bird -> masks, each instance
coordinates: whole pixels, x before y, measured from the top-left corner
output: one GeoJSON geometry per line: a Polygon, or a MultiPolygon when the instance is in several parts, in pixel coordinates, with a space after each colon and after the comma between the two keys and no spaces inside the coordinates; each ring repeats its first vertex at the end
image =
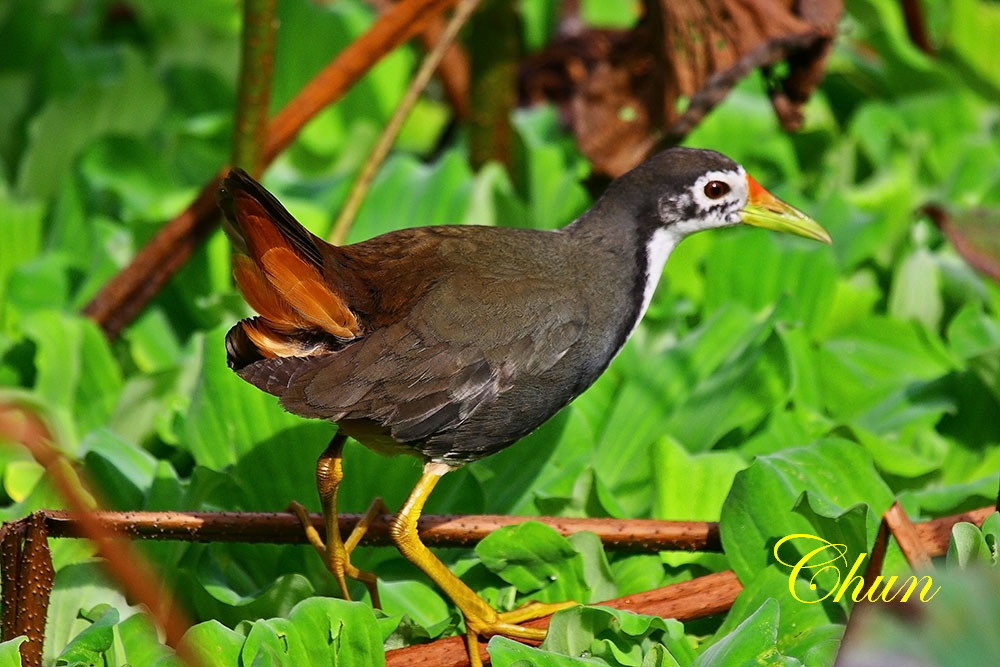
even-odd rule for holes
{"type": "Polygon", "coordinates": [[[406,227],[351,245],[333,246],[305,229],[266,189],[239,168],[229,171],[217,196],[234,246],[233,271],[236,284],[257,315],[237,322],[225,336],[228,364],[242,379],[276,397],[287,412],[337,423],[337,432],[317,462],[317,483],[325,519],[326,541],[310,536],[347,598],[346,577],[364,581],[377,604],[375,576],[351,565],[350,554],[360,537],[341,538],[337,522],[337,489],[344,474],[341,456],[347,436],[384,455],[412,455],[424,462],[419,480],[390,523],[390,535],[401,553],[439,586],[463,614],[470,660],[478,665],[478,638],[497,634],[538,641],[545,631],[519,625],[560,607],[534,603],[510,612],[497,612],[448,569],[419,539],[416,525],[427,499],[442,475],[515,444],[561,410],[603,374],[647,311],[668,256],[682,239],[699,231],[745,224],[832,243],[826,230],[804,213],[770,194],[737,162],[712,150],[676,147],[658,153],[610,183],[591,208],[561,229],[547,230],[469,225],[406,227]]]}

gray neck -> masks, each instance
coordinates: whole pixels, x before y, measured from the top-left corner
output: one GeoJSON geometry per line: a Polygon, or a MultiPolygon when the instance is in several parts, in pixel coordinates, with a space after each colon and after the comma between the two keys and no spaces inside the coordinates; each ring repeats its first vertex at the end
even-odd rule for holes
{"type": "Polygon", "coordinates": [[[619,311],[618,324],[612,344],[616,354],[631,335],[648,308],[669,255],[680,240],[679,236],[661,225],[659,219],[650,211],[623,210],[619,202],[610,207],[603,197],[587,212],[565,228],[565,232],[578,239],[586,246],[589,258],[605,265],[595,268],[593,279],[601,282],[604,275],[607,283],[612,283],[612,293],[605,298],[613,298],[619,311]],[[621,279],[620,288],[614,289],[615,278],[621,279]]]}

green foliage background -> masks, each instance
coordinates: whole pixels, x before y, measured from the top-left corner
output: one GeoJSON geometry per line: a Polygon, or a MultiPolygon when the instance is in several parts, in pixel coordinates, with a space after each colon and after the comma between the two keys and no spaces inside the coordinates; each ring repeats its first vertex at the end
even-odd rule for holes
{"type": "MultiPolygon", "coordinates": [[[[738,664],[746,660],[829,665],[838,648],[848,605],[796,603],[770,546],[787,533],[816,533],[848,545],[853,555],[869,550],[879,516],[897,497],[915,519],[986,505],[996,497],[1000,459],[1000,289],[971,271],[918,210],[931,200],[959,209],[1000,206],[1000,75],[994,65],[1000,5],[988,0],[924,3],[939,54],[931,59],[910,45],[894,0],[851,0],[823,85],[808,106],[804,131],[789,136],[778,129],[758,75],[751,76],[688,138],[687,145],[717,148],[743,163],[767,188],[821,220],[835,240],[833,248],[753,230],[729,230],[690,238],[674,253],[646,320],[609,371],[580,399],[520,444],[444,478],[427,511],[721,520],[725,554],[604,555],[591,535],[562,539],[535,523],[496,533],[472,551],[444,550],[441,554],[471,585],[502,607],[534,599],[595,602],[731,567],[747,588],[725,619],[681,624],[587,608],[565,612],[540,650],[494,639],[494,664],[738,664]]],[[[41,406],[60,434],[59,447],[94,479],[113,509],[277,511],[294,498],[317,510],[312,467],[333,429],[283,413],[272,398],[239,381],[225,366],[223,335],[248,310],[230,283],[226,240],[218,233],[113,344],[78,311],[228,157],[238,48],[239,9],[228,0],[135,3],[16,0],[0,9],[0,386],[41,406]]],[[[187,638],[215,664],[381,664],[382,649],[453,631],[461,620],[430,585],[391,549],[360,549],[357,564],[380,574],[385,613],[337,600],[320,561],[307,546],[144,543],[142,548],[197,622],[187,638]]],[[[417,224],[470,223],[557,228],[588,207],[587,165],[549,107],[517,111],[517,168],[470,169],[463,132],[446,133],[449,110],[432,92],[420,103],[360,213],[351,240],[417,224]]],[[[321,113],[267,173],[266,183],[307,226],[323,235],[359,166],[411,77],[418,55],[408,47],[390,55],[336,106],[321,113]]],[[[66,664],[175,665],[143,615],[106,579],[85,541],[52,541],[57,572],[46,643],[47,660],[66,664]]],[[[359,0],[320,4],[281,1],[274,108],[282,106],[323,64],[371,23],[371,9],[359,0]]],[[[362,511],[375,494],[397,507],[419,472],[416,460],[385,459],[352,445],[347,454],[342,510],[362,511]]],[[[61,504],[40,468],[24,450],[0,448],[3,520],[61,504]]],[[[554,1],[522,2],[526,43],[540,47],[554,26],[554,1]]],[[[953,561],[995,564],[996,529],[962,535],[953,561]]],[[[973,615],[952,595],[949,618],[994,629],[1000,614],[973,615]]],[[[597,0],[582,5],[591,22],[621,21],[597,0]]],[[[0,645],[0,664],[17,664],[16,642],[0,645]]],[[[906,573],[899,554],[890,554],[888,570],[906,573]]]]}

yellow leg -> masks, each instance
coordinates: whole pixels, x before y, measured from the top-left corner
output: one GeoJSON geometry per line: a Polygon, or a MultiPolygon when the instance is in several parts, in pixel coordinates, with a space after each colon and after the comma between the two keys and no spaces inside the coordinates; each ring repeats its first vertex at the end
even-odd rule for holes
{"type": "Polygon", "coordinates": [[[495,610],[455,575],[420,541],[417,531],[417,524],[425,503],[438,481],[452,467],[439,463],[427,463],[420,478],[403,506],[393,519],[391,527],[391,536],[402,554],[432,579],[459,608],[464,617],[467,631],[466,642],[472,667],[478,667],[482,664],[478,652],[478,638],[499,635],[532,640],[542,640],[547,632],[543,629],[522,627],[518,623],[548,615],[576,603],[571,602],[552,604],[533,603],[510,612],[500,613],[495,610]]]}
{"type": "Polygon", "coordinates": [[[367,588],[374,606],[379,609],[380,603],[375,574],[357,569],[350,561],[350,554],[360,541],[375,517],[387,510],[380,498],[375,498],[345,543],[339,528],[337,501],[338,488],[343,478],[342,451],[346,437],[338,433],[318,459],[316,473],[317,485],[324,517],[326,536],[325,543],[311,524],[305,509],[297,503],[290,504],[290,509],[297,514],[304,527],[310,543],[324,556],[328,568],[335,578],[345,600],[351,599],[347,586],[347,578],[361,581],[367,588]]]}

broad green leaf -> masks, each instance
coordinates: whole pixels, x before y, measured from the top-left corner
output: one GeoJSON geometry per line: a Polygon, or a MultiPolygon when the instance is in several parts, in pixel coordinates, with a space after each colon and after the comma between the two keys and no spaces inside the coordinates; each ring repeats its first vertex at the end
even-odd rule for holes
{"type": "Polygon", "coordinates": [[[544,650],[570,656],[585,656],[594,658],[598,664],[640,666],[644,664],[644,656],[657,645],[664,645],[679,664],[688,664],[693,657],[692,647],[683,633],[683,627],[677,620],[641,615],[605,607],[575,607],[555,613],[551,620],[548,633],[540,648],[544,650]]]}
{"type": "Polygon", "coordinates": [[[122,385],[122,373],[104,336],[91,320],[53,311],[35,312],[23,321],[24,330],[37,346],[36,362],[37,374],[35,389],[73,429],[67,436],[72,444],[82,435],[104,423],[111,414],[118,400],[122,385]]]}
{"type": "Polygon", "coordinates": [[[119,622],[119,615],[117,610],[107,605],[102,605],[103,610],[97,613],[90,626],[74,638],[56,660],[56,665],[95,664],[103,663],[105,654],[111,649],[114,639],[114,626],[119,622]]]}
{"type": "Polygon", "coordinates": [[[135,665],[153,665],[159,660],[171,656],[172,652],[159,641],[157,629],[146,614],[136,614],[115,625],[116,643],[120,648],[121,657],[120,664],[135,665]]]}
{"type": "Polygon", "coordinates": [[[568,600],[589,601],[590,589],[585,579],[583,557],[570,541],[542,523],[530,521],[498,529],[477,544],[475,551],[485,566],[522,592],[542,601],[557,601],[568,600]]]}
{"type": "Polygon", "coordinates": [[[488,646],[491,664],[497,667],[574,667],[590,665],[608,665],[605,661],[589,657],[567,656],[559,653],[525,645],[508,638],[498,635],[490,639],[488,646]]]}
{"type": "Polygon", "coordinates": [[[622,384],[604,421],[603,431],[595,446],[593,465],[599,481],[615,496],[603,501],[609,510],[616,505],[623,516],[643,516],[651,510],[653,466],[650,457],[652,443],[667,433],[676,438],[690,451],[702,451],[715,445],[716,440],[730,430],[739,426],[750,428],[775,405],[776,396],[784,394],[784,371],[774,366],[781,354],[774,341],[765,345],[773,322],[774,311],[754,316],[739,305],[721,309],[694,331],[665,350],[651,343],[643,353],[625,355],[611,368],[633,377],[631,381],[622,384]],[[745,381],[750,385],[744,391],[728,383],[745,381]]]}
{"type": "Polygon", "coordinates": [[[617,588],[602,542],[596,534],[589,532],[572,533],[567,539],[581,555],[583,578],[590,592],[590,601],[603,601],[616,596],[617,588]]]}
{"type": "MultiPolygon", "coordinates": [[[[137,610],[130,607],[124,597],[108,579],[101,564],[93,560],[84,561],[78,560],[57,570],[50,602],[45,641],[45,660],[53,660],[64,652],[72,641],[94,625],[81,617],[81,613],[98,605],[109,605],[108,614],[115,614],[115,619],[133,615],[137,610]]],[[[94,641],[99,640],[102,647],[104,640],[104,625],[98,627],[82,645],[86,648],[95,646],[94,641]]],[[[110,637],[110,627],[107,631],[110,637]]]]}
{"type": "Polygon", "coordinates": [[[313,583],[300,573],[304,568],[301,561],[304,557],[317,558],[315,552],[303,547],[279,547],[258,544],[254,545],[213,545],[202,551],[191,550],[182,564],[179,581],[185,581],[184,595],[188,597],[195,613],[234,625],[245,619],[287,615],[295,605],[317,593],[313,583]],[[186,572],[188,561],[198,559],[194,572],[186,572]]]}
{"type": "MultiPolygon", "coordinates": [[[[247,635],[240,649],[240,664],[292,665],[337,665],[365,667],[369,665],[376,667],[385,663],[382,642],[396,625],[388,619],[379,620],[369,605],[328,598],[313,598],[304,601],[291,610],[287,618],[273,618],[240,625],[247,635]]],[[[226,638],[226,651],[230,650],[232,639],[226,638]]]]}
{"type": "Polygon", "coordinates": [[[658,473],[654,478],[656,490],[655,518],[671,520],[696,520],[717,521],[735,475],[747,466],[746,460],[737,453],[731,451],[690,454],[673,438],[666,437],[657,441],[654,447],[654,466],[658,473]]]}
{"type": "Polygon", "coordinates": [[[649,554],[632,554],[625,556],[619,556],[611,562],[612,577],[618,588],[617,595],[622,596],[651,590],[665,585],[664,566],[660,556],[649,554]]]}
{"type": "Polygon", "coordinates": [[[28,146],[18,177],[18,192],[38,196],[52,196],[65,177],[79,151],[93,138],[105,133],[145,135],[154,128],[166,102],[162,89],[137,52],[128,48],[117,50],[115,73],[101,81],[95,78],[71,94],[50,98],[44,109],[36,116],[29,129],[28,146]],[[78,119],[73,123],[66,119],[78,119]]]}
{"type": "Polygon", "coordinates": [[[183,636],[181,642],[183,649],[198,657],[208,666],[238,665],[240,650],[243,644],[244,636],[232,630],[215,620],[210,620],[192,626],[183,636]]]}
{"type": "Polygon", "coordinates": [[[21,657],[19,652],[19,648],[21,644],[27,641],[27,637],[19,636],[0,643],[0,667],[21,667],[21,657]]]}
{"type": "Polygon", "coordinates": [[[920,322],[932,330],[937,329],[942,318],[944,306],[941,291],[940,269],[932,254],[925,249],[919,248],[901,262],[897,267],[889,294],[888,312],[891,316],[901,319],[912,319],[920,322]]]}
{"type": "Polygon", "coordinates": [[[390,561],[380,563],[377,569],[379,592],[383,610],[390,616],[400,616],[404,614],[430,637],[436,636],[446,629],[452,620],[451,605],[444,598],[442,593],[430,582],[416,578],[414,565],[398,557],[390,561]]]}
{"type": "Polygon", "coordinates": [[[3,488],[6,494],[15,502],[24,500],[35,487],[45,473],[45,469],[38,463],[33,460],[15,460],[6,464],[3,469],[3,488]]]}
{"type": "Polygon", "coordinates": [[[846,419],[863,415],[880,402],[915,381],[932,379],[941,376],[955,368],[956,363],[937,336],[921,325],[887,318],[873,317],[858,323],[850,334],[836,337],[824,342],[818,357],[819,380],[827,409],[834,417],[846,419]]]}
{"type": "Polygon", "coordinates": [[[761,420],[786,402],[790,391],[787,354],[779,337],[772,335],[759,346],[748,350],[739,358],[731,361],[700,383],[694,385],[663,426],[663,431],[670,434],[692,451],[704,451],[716,445],[723,436],[733,430],[748,431],[756,427],[761,420]]]}
{"type": "Polygon", "coordinates": [[[910,516],[934,516],[951,514],[984,506],[995,500],[1000,476],[995,474],[973,482],[937,486],[911,491],[905,491],[899,494],[897,498],[910,516]]]}
{"type": "Polygon", "coordinates": [[[967,522],[957,522],[952,529],[947,556],[947,563],[959,568],[980,567],[989,567],[1000,568],[1000,513],[993,513],[983,523],[981,528],[967,522]]]}
{"type": "Polygon", "coordinates": [[[794,665],[802,665],[798,660],[781,655],[777,646],[777,638],[780,609],[777,602],[769,598],[751,615],[732,632],[700,654],[693,664],[697,667],[707,666],[745,664],[794,665]]]}
{"type": "Polygon", "coordinates": [[[743,304],[753,311],[764,309],[786,297],[784,308],[787,317],[800,320],[809,331],[816,331],[825,326],[836,290],[836,269],[835,256],[829,247],[820,244],[808,245],[801,239],[784,239],[755,230],[730,235],[719,240],[705,257],[706,282],[705,286],[706,310],[710,312],[734,302],[743,304]]]}
{"type": "Polygon", "coordinates": [[[772,548],[775,542],[789,535],[814,533],[815,527],[811,521],[793,512],[801,493],[808,490],[811,502],[823,508],[824,513],[841,512],[859,503],[866,503],[870,508],[867,520],[868,535],[872,538],[877,527],[876,517],[889,508],[893,500],[893,494],[876,472],[871,459],[859,445],[844,440],[827,439],[802,448],[790,449],[760,457],[747,469],[737,474],[731,492],[722,509],[720,530],[725,551],[733,568],[741,580],[748,581],[773,562],[772,548]]]}
{"type": "Polygon", "coordinates": [[[349,237],[350,241],[358,241],[401,228],[460,222],[465,219],[465,212],[469,204],[471,191],[469,184],[472,174],[464,156],[457,152],[449,152],[441,160],[427,166],[410,157],[401,155],[389,160],[380,172],[372,186],[372,191],[359,211],[349,237]],[[400,211],[406,211],[405,219],[400,217],[400,211]]]}
{"type": "Polygon", "coordinates": [[[157,459],[144,450],[118,438],[112,433],[104,429],[98,429],[87,435],[81,444],[81,453],[85,458],[89,472],[93,475],[103,496],[112,508],[123,510],[135,510],[144,507],[144,497],[152,484],[157,465],[157,459]]]}
{"type": "Polygon", "coordinates": [[[997,318],[986,315],[979,306],[970,304],[963,308],[948,324],[947,336],[951,349],[969,364],[981,379],[986,388],[1000,401],[1000,322],[997,318]]]}
{"type": "Polygon", "coordinates": [[[159,370],[170,369],[180,361],[182,355],[180,344],[171,326],[166,313],[162,310],[153,308],[142,313],[130,327],[123,332],[123,337],[128,341],[132,357],[139,368],[147,375],[159,370]]]}
{"type": "Polygon", "coordinates": [[[949,44],[955,51],[962,64],[974,68],[975,76],[988,78],[995,89],[1000,86],[1000,79],[992,67],[989,58],[989,42],[1000,29],[1000,13],[994,5],[978,0],[959,0],[950,5],[951,10],[949,18],[949,44]]]}
{"type": "Polygon", "coordinates": [[[843,623],[845,619],[841,609],[823,604],[817,591],[811,589],[809,583],[803,578],[790,578],[788,573],[769,568],[750,581],[737,597],[714,636],[706,641],[705,646],[709,647],[733,635],[741,624],[754,615],[766,604],[778,606],[778,628],[775,636],[777,645],[786,654],[797,658],[805,664],[815,664],[807,660],[807,656],[814,651],[833,651],[834,656],[844,629],[843,623]],[[821,628],[831,628],[833,637],[817,632],[821,628]],[[795,595],[791,594],[790,587],[794,587],[795,595]]]}
{"type": "MultiPolygon", "coordinates": [[[[7,193],[0,190],[0,238],[4,238],[4,249],[0,256],[0,303],[7,303],[6,292],[8,278],[18,265],[26,263],[34,259],[40,250],[42,238],[42,227],[44,208],[37,202],[21,202],[14,199],[7,193]]],[[[0,311],[0,318],[6,318],[3,311],[0,311]]]]}

